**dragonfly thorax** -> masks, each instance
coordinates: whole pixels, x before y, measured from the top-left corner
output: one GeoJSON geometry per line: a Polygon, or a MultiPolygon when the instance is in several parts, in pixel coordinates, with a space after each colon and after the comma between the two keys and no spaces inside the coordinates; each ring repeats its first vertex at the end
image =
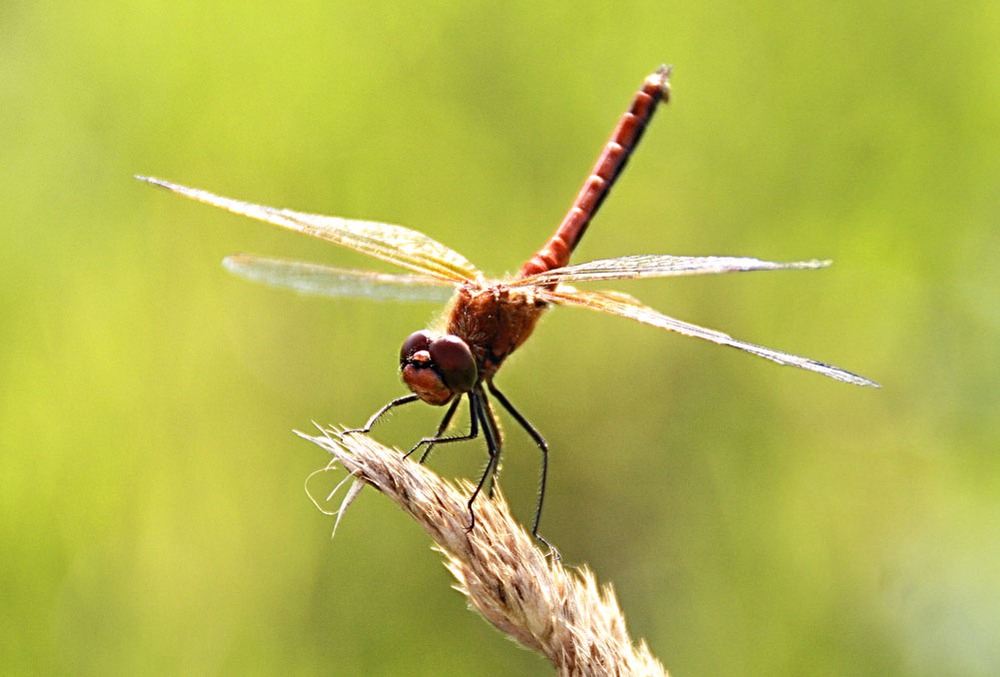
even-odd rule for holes
{"type": "Polygon", "coordinates": [[[512,287],[502,282],[486,285],[463,285],[455,296],[447,314],[445,329],[447,333],[458,337],[468,346],[475,357],[481,380],[490,381],[503,362],[529,337],[548,303],[532,291],[512,287]]]}
{"type": "Polygon", "coordinates": [[[412,334],[404,341],[400,353],[400,365],[402,378],[407,387],[423,401],[436,406],[447,404],[455,395],[471,391],[477,382],[479,374],[476,361],[467,343],[456,335],[435,335],[424,329],[412,334]]]}

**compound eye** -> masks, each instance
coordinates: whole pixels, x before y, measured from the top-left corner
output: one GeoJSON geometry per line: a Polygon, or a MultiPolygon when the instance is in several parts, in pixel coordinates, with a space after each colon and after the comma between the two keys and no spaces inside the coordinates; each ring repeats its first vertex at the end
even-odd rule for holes
{"type": "Polygon", "coordinates": [[[427,351],[432,341],[430,332],[424,330],[415,332],[408,337],[402,345],[400,353],[400,360],[401,364],[405,364],[413,355],[419,351],[427,351]]]}
{"type": "MultiPolygon", "coordinates": [[[[446,335],[430,342],[429,351],[432,361],[443,378],[446,385],[455,392],[468,392],[472,390],[476,383],[478,376],[476,361],[467,344],[457,336],[451,335],[446,335]]],[[[407,342],[415,336],[414,334],[407,342]]]]}

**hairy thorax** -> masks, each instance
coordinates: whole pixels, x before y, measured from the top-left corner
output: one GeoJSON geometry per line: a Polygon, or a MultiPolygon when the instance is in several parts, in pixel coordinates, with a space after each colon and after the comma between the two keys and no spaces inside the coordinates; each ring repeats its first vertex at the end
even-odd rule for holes
{"type": "Polygon", "coordinates": [[[506,358],[530,336],[538,320],[549,304],[528,291],[512,289],[501,283],[486,285],[467,283],[460,287],[448,310],[446,332],[462,338],[469,346],[478,363],[481,378],[488,381],[506,358]]]}

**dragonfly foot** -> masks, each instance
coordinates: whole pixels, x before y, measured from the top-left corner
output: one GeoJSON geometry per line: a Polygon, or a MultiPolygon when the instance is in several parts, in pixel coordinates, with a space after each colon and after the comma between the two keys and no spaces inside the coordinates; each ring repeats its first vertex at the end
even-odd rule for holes
{"type": "Polygon", "coordinates": [[[532,535],[549,551],[545,555],[547,559],[551,559],[552,561],[557,563],[561,561],[562,559],[560,552],[543,537],[536,532],[532,535]]]}
{"type": "Polygon", "coordinates": [[[418,463],[422,464],[429,453],[430,448],[433,446],[433,442],[429,442],[429,438],[425,438],[413,446],[410,450],[403,454],[403,458],[408,458],[422,446],[427,445],[428,449],[419,459],[418,463]]]}

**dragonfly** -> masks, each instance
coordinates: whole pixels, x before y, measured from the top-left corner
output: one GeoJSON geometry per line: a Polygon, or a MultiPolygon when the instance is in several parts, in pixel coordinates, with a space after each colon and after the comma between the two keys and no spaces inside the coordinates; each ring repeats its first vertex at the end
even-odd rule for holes
{"type": "Polygon", "coordinates": [[[307,213],[244,202],[147,176],[135,177],[191,199],[354,250],[409,271],[398,275],[245,254],[228,257],[223,262],[227,270],[254,281],[325,296],[420,301],[451,299],[437,328],[414,332],[403,341],[399,356],[400,375],[410,393],[397,397],[374,413],[364,426],[346,433],[368,433],[392,409],[418,401],[447,409],[433,436],[422,438],[406,455],[425,449],[419,459],[422,464],[435,446],[484,437],[489,460],[468,501],[470,531],[475,525],[474,503],[489,479],[489,495],[497,484],[503,438],[492,400],[496,400],[525,431],[541,452],[541,471],[532,534],[544,543],[538,532],[548,474],[548,445],[542,435],[496,386],[493,379],[504,362],[529,338],[541,316],[552,306],[578,307],[627,318],[653,327],[739,349],[778,364],[797,367],[857,386],[879,387],[874,381],[836,366],[743,341],[726,334],[666,316],[624,292],[577,289],[571,284],[619,280],[784,269],[819,269],[831,264],[823,260],[772,262],[746,257],[712,256],[632,255],[570,265],[571,255],[635,149],[659,105],[670,101],[670,67],[662,66],[646,78],[601,151],[597,161],[555,233],[509,280],[491,280],[460,254],[424,234],[402,226],[307,213]],[[469,432],[448,434],[463,398],[469,404],[469,432]]]}

